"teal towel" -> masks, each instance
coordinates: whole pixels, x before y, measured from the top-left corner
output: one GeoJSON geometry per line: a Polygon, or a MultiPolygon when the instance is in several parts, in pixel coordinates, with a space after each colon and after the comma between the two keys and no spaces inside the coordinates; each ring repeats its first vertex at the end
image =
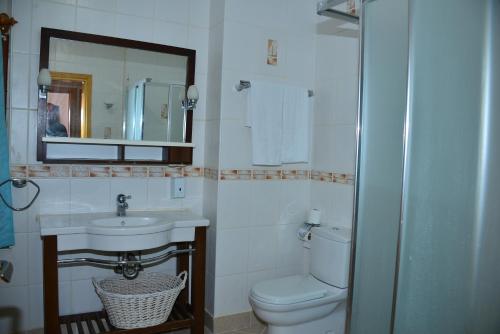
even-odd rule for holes
{"type": "MultiPolygon", "coordinates": [[[[9,162],[9,144],[6,123],[4,87],[4,79],[3,66],[0,66],[0,182],[10,177],[9,162]]],[[[14,244],[13,212],[0,201],[0,248],[6,247],[15,245],[14,244]]],[[[12,203],[11,188],[11,184],[7,182],[0,190],[1,194],[8,203],[12,203]]],[[[2,54],[3,56],[2,47],[2,43],[0,43],[0,65],[3,64],[2,54]]]]}

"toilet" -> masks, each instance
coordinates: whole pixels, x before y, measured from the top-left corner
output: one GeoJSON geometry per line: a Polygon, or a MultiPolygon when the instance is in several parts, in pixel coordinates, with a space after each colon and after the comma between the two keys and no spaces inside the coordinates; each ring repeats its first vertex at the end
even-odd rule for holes
{"type": "Polygon", "coordinates": [[[310,273],[306,275],[298,275],[259,282],[250,290],[249,301],[256,315],[269,326],[266,334],[337,334],[334,320],[336,307],[346,300],[347,294],[351,238],[351,229],[342,227],[321,226],[313,228],[310,241],[311,251],[311,260],[310,273]]]}

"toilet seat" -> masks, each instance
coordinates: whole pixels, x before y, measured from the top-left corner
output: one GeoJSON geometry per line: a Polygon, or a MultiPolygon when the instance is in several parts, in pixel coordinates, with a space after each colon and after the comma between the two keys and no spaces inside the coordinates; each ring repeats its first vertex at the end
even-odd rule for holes
{"type": "Polygon", "coordinates": [[[264,303],[279,305],[286,305],[304,302],[322,298],[328,293],[326,286],[326,284],[319,281],[310,275],[296,275],[277,279],[265,281],[256,284],[251,291],[251,297],[264,303]]]}

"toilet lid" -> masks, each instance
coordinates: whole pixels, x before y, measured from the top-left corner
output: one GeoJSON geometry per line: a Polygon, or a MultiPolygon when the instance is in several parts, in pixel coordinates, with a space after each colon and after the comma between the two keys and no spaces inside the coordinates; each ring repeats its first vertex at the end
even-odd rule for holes
{"type": "Polygon", "coordinates": [[[261,282],[256,284],[251,291],[252,296],[264,302],[274,304],[291,304],[320,298],[326,295],[327,291],[323,284],[311,276],[305,276],[299,275],[297,276],[292,276],[271,280],[261,282]]]}

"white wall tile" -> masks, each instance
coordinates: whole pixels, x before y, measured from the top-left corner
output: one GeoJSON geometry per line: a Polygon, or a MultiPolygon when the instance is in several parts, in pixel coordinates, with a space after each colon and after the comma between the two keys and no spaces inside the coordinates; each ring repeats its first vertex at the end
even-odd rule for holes
{"type": "Polygon", "coordinates": [[[41,164],[41,162],[37,161],[37,110],[29,110],[28,123],[28,157],[27,155],[28,164],[41,164]]]}
{"type": "MultiPolygon", "coordinates": [[[[17,211],[13,213],[14,225],[14,229],[15,233],[24,233],[29,231],[28,212],[26,211],[17,211]]],[[[31,198],[28,197],[29,192],[28,188],[23,188],[19,189],[19,188],[12,187],[12,200],[13,206],[18,208],[26,206],[31,198]]]]}
{"type": "MultiPolygon", "coordinates": [[[[40,227],[37,218],[37,214],[44,214],[67,213],[70,209],[70,179],[50,179],[32,178],[40,187],[40,195],[29,210],[28,212],[30,225],[30,232],[40,232],[40,227]]],[[[30,188],[30,196],[34,196],[35,192],[35,188],[30,188]]]]}
{"type": "Polygon", "coordinates": [[[259,181],[257,180],[252,182],[252,211],[250,224],[253,226],[266,226],[275,225],[279,223],[283,207],[282,186],[283,181],[259,181]]]}
{"type": "Polygon", "coordinates": [[[248,237],[250,245],[249,250],[248,271],[256,271],[273,269],[277,266],[278,252],[278,243],[275,241],[278,240],[278,230],[277,226],[273,226],[269,227],[255,227],[250,229],[248,237]]]}
{"type": "Polygon", "coordinates": [[[117,0],[78,0],[78,6],[81,7],[85,7],[99,10],[112,11],[116,11],[116,8],[117,0]]]}
{"type": "Polygon", "coordinates": [[[59,285],[59,309],[60,315],[65,315],[74,314],[72,307],[72,289],[71,282],[60,282],[59,285]]]}
{"type": "Polygon", "coordinates": [[[208,28],[210,24],[209,15],[206,14],[210,12],[210,7],[214,1],[198,0],[190,0],[189,19],[190,25],[199,27],[208,28]]]}
{"type": "Polygon", "coordinates": [[[30,53],[31,26],[32,2],[30,1],[12,1],[12,16],[19,22],[13,26],[11,31],[12,45],[12,50],[15,52],[30,53]]]}
{"type": "Polygon", "coordinates": [[[300,224],[306,221],[310,206],[310,180],[295,180],[282,183],[281,197],[283,200],[283,207],[281,211],[280,220],[279,219],[280,224],[300,224]]]}
{"type": "Polygon", "coordinates": [[[109,180],[106,178],[84,178],[80,179],[76,178],[72,178],[70,182],[71,192],[71,212],[75,213],[82,212],[109,212],[116,209],[115,202],[112,203],[110,193],[111,189],[109,180]]]}
{"type": "Polygon", "coordinates": [[[218,229],[216,252],[216,277],[224,275],[227,275],[239,273],[246,273],[247,269],[249,246],[249,229],[218,229]]]}
{"type": "Polygon", "coordinates": [[[302,266],[304,261],[303,254],[303,242],[297,238],[297,231],[301,225],[297,224],[292,225],[279,225],[277,228],[277,241],[278,239],[277,248],[278,252],[277,257],[277,268],[281,268],[294,267],[300,272],[302,271],[302,266]]]}
{"type": "Polygon", "coordinates": [[[30,55],[30,64],[29,87],[28,95],[29,101],[29,108],[34,110],[38,108],[38,88],[37,79],[39,71],[39,55],[30,55]]]}
{"type": "Polygon", "coordinates": [[[165,44],[180,47],[187,47],[188,39],[188,30],[186,26],[181,24],[163,21],[155,20],[152,28],[153,30],[153,41],[156,43],[165,44]]]}
{"type": "Polygon", "coordinates": [[[76,19],[76,25],[77,31],[81,32],[104,35],[113,36],[116,34],[116,29],[115,14],[108,12],[102,11],[86,8],[77,8],[76,19]]]}
{"type": "Polygon", "coordinates": [[[52,2],[46,1],[35,1],[33,5],[32,24],[31,53],[35,54],[39,54],[40,44],[40,28],[43,27],[70,30],[74,30],[75,26],[76,10],[75,6],[52,2]]]}
{"type": "Polygon", "coordinates": [[[28,262],[29,270],[28,277],[30,285],[37,284],[41,284],[43,281],[42,275],[43,259],[42,241],[39,232],[28,233],[28,262]]]}
{"type": "Polygon", "coordinates": [[[38,284],[29,286],[29,329],[36,329],[44,327],[44,312],[43,307],[39,307],[43,304],[43,284],[38,284]]]}
{"type": "Polygon", "coordinates": [[[338,184],[333,185],[331,200],[333,204],[332,216],[331,220],[333,224],[342,226],[351,227],[352,225],[352,219],[354,199],[354,188],[352,185],[338,184]]]}
{"type": "MultiPolygon", "coordinates": [[[[116,26],[115,28],[116,36],[127,39],[146,41],[150,42],[153,41],[153,21],[150,19],[141,17],[126,15],[117,14],[115,19],[116,21],[116,26]]],[[[143,7],[140,3],[134,1],[137,7],[143,7]]]]}
{"type": "Polygon", "coordinates": [[[119,0],[116,4],[116,9],[118,13],[124,14],[144,17],[149,18],[153,17],[155,13],[155,0],[144,0],[140,1],[130,0],[119,0]]]}
{"type": "Polygon", "coordinates": [[[220,123],[221,128],[220,133],[221,138],[220,145],[220,169],[229,169],[233,168],[240,169],[250,169],[252,165],[251,144],[251,130],[244,126],[243,120],[221,120],[220,123]]]}
{"type": "Polygon", "coordinates": [[[195,166],[204,166],[204,159],[205,155],[204,151],[205,129],[205,125],[206,125],[205,121],[201,121],[199,120],[193,119],[192,126],[193,131],[192,134],[192,141],[195,146],[193,150],[193,159],[192,164],[195,166]]]}
{"type": "Polygon", "coordinates": [[[155,18],[162,20],[186,24],[189,22],[189,1],[183,0],[155,0],[154,14],[155,18]]]}
{"type": "Polygon", "coordinates": [[[12,60],[11,78],[10,82],[11,96],[11,107],[15,108],[28,109],[28,85],[30,63],[30,59],[29,55],[25,54],[18,53],[14,53],[12,60]]]}
{"type": "Polygon", "coordinates": [[[217,317],[220,316],[240,313],[245,312],[250,310],[247,300],[248,297],[247,292],[247,274],[242,274],[240,275],[234,275],[230,276],[216,277],[215,282],[215,293],[216,297],[215,302],[215,308],[214,312],[217,317]]]}
{"type": "Polygon", "coordinates": [[[72,312],[77,313],[81,313],[90,312],[102,309],[103,306],[99,298],[95,292],[95,290],[91,280],[80,280],[71,282],[71,304],[72,312]]]}
{"type": "Polygon", "coordinates": [[[332,132],[333,132],[332,151],[326,152],[335,158],[332,167],[332,169],[337,172],[354,174],[355,154],[356,144],[355,125],[338,125],[333,127],[332,132]]]}
{"type": "Polygon", "coordinates": [[[28,111],[24,109],[12,109],[10,114],[11,114],[9,130],[10,136],[10,164],[27,164],[27,150],[28,146],[27,142],[28,138],[28,111]]]}
{"type": "Polygon", "coordinates": [[[218,228],[224,228],[247,227],[251,226],[251,212],[257,209],[252,204],[252,181],[229,181],[225,182],[221,182],[219,186],[218,199],[218,228]]]}

